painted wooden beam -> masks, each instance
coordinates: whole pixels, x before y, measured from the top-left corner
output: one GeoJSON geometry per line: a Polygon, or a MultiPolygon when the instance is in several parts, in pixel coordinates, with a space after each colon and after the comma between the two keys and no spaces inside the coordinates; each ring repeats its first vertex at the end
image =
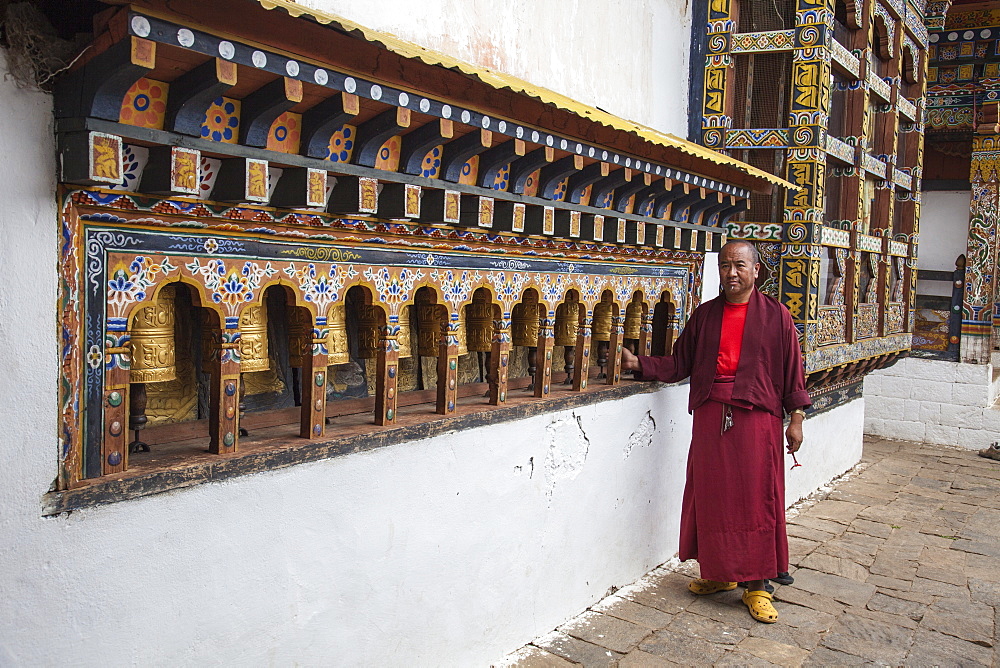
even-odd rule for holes
{"type": "Polygon", "coordinates": [[[302,101],[303,95],[302,82],[288,77],[279,77],[246,97],[242,100],[240,131],[240,142],[249,146],[266,147],[271,125],[280,115],[302,101]]]}
{"type": "Polygon", "coordinates": [[[487,149],[492,147],[493,133],[487,130],[476,130],[445,144],[441,169],[441,178],[448,181],[457,183],[460,179],[463,166],[471,157],[482,153],[487,149]]]}
{"type": "Polygon", "coordinates": [[[302,122],[302,144],[305,156],[317,158],[324,158],[328,156],[330,138],[340,127],[354,118],[360,111],[359,98],[355,95],[345,92],[341,92],[329,97],[303,113],[302,122]]]}
{"type": "Polygon", "coordinates": [[[410,127],[411,113],[409,109],[401,107],[392,107],[358,126],[354,151],[354,162],[359,165],[370,167],[374,167],[381,147],[390,137],[400,134],[402,130],[410,127]]]}
{"type": "Polygon", "coordinates": [[[454,137],[454,126],[452,121],[447,119],[436,119],[410,132],[403,136],[400,155],[400,170],[406,174],[421,175],[423,159],[435,146],[445,144],[454,137]]]}
{"type": "Polygon", "coordinates": [[[511,162],[510,173],[510,192],[517,194],[523,194],[525,190],[529,176],[535,171],[554,160],[554,150],[550,147],[541,147],[530,152],[518,159],[511,162]]]}
{"type": "Polygon", "coordinates": [[[212,103],[237,83],[237,68],[235,63],[219,58],[209,60],[179,77],[171,83],[165,116],[164,127],[189,136],[202,136],[202,130],[207,111],[212,103]]]}

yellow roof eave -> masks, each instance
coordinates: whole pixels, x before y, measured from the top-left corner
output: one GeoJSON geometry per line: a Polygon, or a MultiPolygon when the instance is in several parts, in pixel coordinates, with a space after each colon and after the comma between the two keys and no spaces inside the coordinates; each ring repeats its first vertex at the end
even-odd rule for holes
{"type": "Polygon", "coordinates": [[[496,89],[506,89],[535,98],[581,117],[621,131],[631,133],[653,144],[668,147],[713,163],[733,168],[774,185],[795,191],[800,190],[798,186],[768,172],[705,147],[606,112],[545,88],[537,86],[511,75],[494,71],[412,43],[387,33],[371,29],[339,16],[303,6],[289,0],[256,0],[265,10],[282,9],[293,17],[306,17],[324,25],[335,24],[347,32],[358,32],[367,41],[379,44],[393,53],[409,58],[416,58],[429,65],[435,65],[456,70],[473,77],[496,89]]]}

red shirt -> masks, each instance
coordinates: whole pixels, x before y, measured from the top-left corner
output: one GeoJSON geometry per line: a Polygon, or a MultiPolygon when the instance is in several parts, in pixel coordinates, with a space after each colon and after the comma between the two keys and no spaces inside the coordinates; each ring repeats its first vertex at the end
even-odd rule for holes
{"type": "Polygon", "coordinates": [[[740,357],[747,311],[749,302],[740,304],[725,302],[723,308],[723,312],[721,333],[716,372],[716,376],[735,376],[740,357]]]}

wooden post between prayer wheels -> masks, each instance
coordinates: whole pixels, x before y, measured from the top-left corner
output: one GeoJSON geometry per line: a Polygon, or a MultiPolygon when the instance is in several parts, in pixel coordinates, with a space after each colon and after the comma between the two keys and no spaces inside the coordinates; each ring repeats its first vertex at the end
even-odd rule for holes
{"type": "Polygon", "coordinates": [[[621,363],[621,354],[624,336],[624,317],[620,315],[616,315],[612,317],[612,325],[609,344],[608,355],[608,367],[606,382],[607,385],[616,385],[620,383],[621,363]]]}
{"type": "Polygon", "coordinates": [[[653,353],[651,352],[652,340],[652,331],[653,314],[650,312],[642,317],[642,325],[638,345],[637,355],[649,356],[653,353]]]}
{"type": "Polygon", "coordinates": [[[240,360],[239,356],[240,334],[236,329],[227,329],[221,333],[221,341],[214,341],[212,348],[212,360],[210,376],[209,440],[209,452],[213,454],[227,454],[236,452],[239,432],[239,410],[240,360]]]}
{"type": "Polygon", "coordinates": [[[380,328],[380,338],[379,349],[377,353],[375,411],[375,424],[381,426],[389,426],[395,424],[396,416],[398,369],[398,347],[397,338],[399,327],[397,315],[390,315],[389,324],[380,328]]]}
{"type": "Polygon", "coordinates": [[[444,415],[454,413],[457,401],[459,343],[460,323],[460,317],[458,313],[450,313],[446,319],[442,321],[441,332],[437,362],[437,384],[436,413],[444,415]]]}
{"type": "Polygon", "coordinates": [[[489,386],[489,405],[495,405],[505,404],[507,396],[509,363],[511,343],[510,324],[509,316],[499,320],[494,321],[494,332],[488,374],[493,381],[489,386]]]}
{"type": "Polygon", "coordinates": [[[577,391],[586,390],[589,374],[592,339],[591,330],[592,314],[591,310],[586,310],[584,319],[579,326],[577,334],[577,342],[575,352],[575,363],[572,390],[577,391]]]}
{"type": "Polygon", "coordinates": [[[327,369],[329,361],[327,346],[327,338],[326,317],[317,317],[311,340],[311,355],[302,355],[302,401],[300,417],[300,437],[308,439],[318,439],[324,435],[326,410],[326,391],[328,379],[327,369]]]}
{"type": "Polygon", "coordinates": [[[540,313],[537,344],[537,367],[534,385],[534,396],[538,398],[547,398],[550,393],[551,387],[553,348],[554,344],[554,323],[555,311],[544,310],[544,305],[539,306],[540,313]]]}
{"type": "Polygon", "coordinates": [[[128,437],[126,409],[130,400],[129,393],[130,373],[127,362],[129,350],[126,344],[112,347],[112,342],[122,339],[122,331],[109,331],[106,337],[104,380],[104,426],[101,444],[101,470],[103,475],[122,472],[127,469],[127,445],[128,437]]]}

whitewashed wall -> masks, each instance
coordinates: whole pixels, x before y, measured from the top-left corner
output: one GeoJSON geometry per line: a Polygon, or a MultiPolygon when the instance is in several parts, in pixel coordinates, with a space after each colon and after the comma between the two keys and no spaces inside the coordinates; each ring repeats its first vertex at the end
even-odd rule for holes
{"type": "MultiPolygon", "coordinates": [[[[675,554],[690,417],[685,412],[687,387],[674,387],[629,399],[436,438],[49,518],[41,518],[41,499],[56,475],[57,384],[56,263],[59,250],[51,98],[19,90],[0,76],[0,176],[6,192],[0,202],[0,325],[0,403],[9,409],[1,444],[5,463],[0,469],[0,665],[406,665],[485,665],[578,613],[614,587],[624,585],[675,554]]],[[[686,20],[671,14],[682,2],[608,3],[615,11],[592,17],[575,37],[564,23],[496,47],[520,64],[525,49],[535,53],[519,67],[538,67],[538,82],[678,132],[683,126],[682,85],[669,111],[653,108],[667,81],[687,74],[669,50],[686,43],[686,20]],[[595,39],[598,26],[610,37],[618,29],[658,31],[658,40],[595,39]],[[595,40],[593,53],[575,42],[579,58],[560,56],[568,38],[595,40]],[[657,73],[631,73],[637,58],[657,73]],[[546,51],[557,64],[541,66],[546,51]]],[[[789,502],[857,462],[860,435],[822,426],[855,420],[853,404],[807,425],[804,467],[789,474],[789,502]]],[[[469,42],[453,25],[487,25],[488,19],[453,4],[427,3],[426,17],[447,17],[449,39],[469,42]]],[[[357,3],[337,10],[376,26],[386,3],[357,3]]],[[[537,21],[541,6],[522,4],[501,11],[537,21]]],[[[424,17],[422,30],[429,36],[436,22],[424,17]]]]}
{"type": "MultiPolygon", "coordinates": [[[[922,194],[922,200],[920,222],[920,238],[918,250],[918,268],[922,270],[949,271],[955,270],[955,259],[960,255],[966,253],[967,248],[971,191],[927,191],[922,194]]],[[[951,283],[931,281],[918,281],[918,294],[951,296],[951,283]]]]}
{"type": "Polygon", "coordinates": [[[329,12],[483,67],[504,72],[631,120],[683,137],[687,134],[688,67],[691,24],[689,0],[512,0],[504,3],[485,0],[335,0],[300,0],[299,4],[329,12]]]}

